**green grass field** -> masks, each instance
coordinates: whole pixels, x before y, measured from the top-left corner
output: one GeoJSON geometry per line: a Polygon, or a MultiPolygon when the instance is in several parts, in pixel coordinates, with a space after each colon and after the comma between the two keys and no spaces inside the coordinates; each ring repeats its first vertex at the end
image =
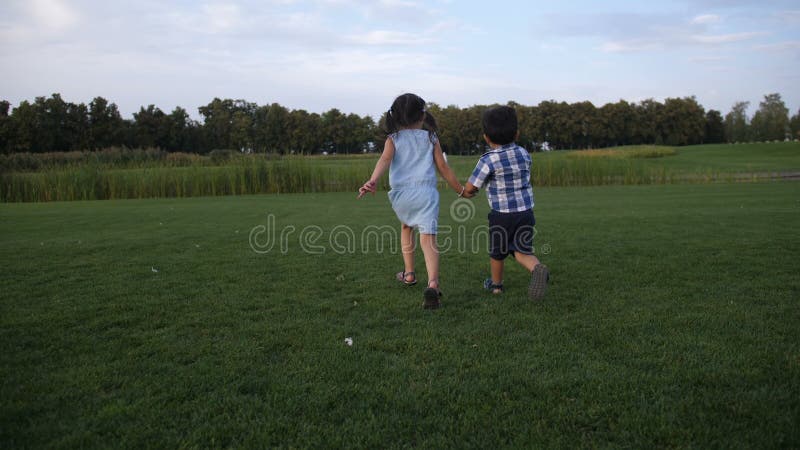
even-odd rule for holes
{"type": "MultiPolygon", "coordinates": [[[[401,255],[358,241],[367,225],[397,225],[384,193],[358,202],[348,193],[0,205],[0,249],[3,279],[0,303],[0,448],[56,447],[173,448],[179,447],[554,448],[796,448],[800,446],[800,239],[800,184],[792,182],[536,189],[537,251],[554,278],[544,303],[525,301],[527,275],[518,266],[509,266],[504,297],[493,297],[480,290],[489,265],[483,249],[452,247],[442,255],[443,308],[433,312],[420,309],[422,287],[399,287],[392,277],[401,267],[401,255]],[[255,235],[261,254],[251,249],[250,231],[268,225],[287,238],[267,252],[265,234],[255,235]]],[[[458,230],[470,231],[483,225],[488,208],[484,196],[474,200],[475,216],[464,223],[452,219],[449,209],[455,195],[442,192],[441,225],[451,226],[450,242],[458,242],[458,230]]],[[[417,272],[425,273],[420,252],[417,272]]]]}

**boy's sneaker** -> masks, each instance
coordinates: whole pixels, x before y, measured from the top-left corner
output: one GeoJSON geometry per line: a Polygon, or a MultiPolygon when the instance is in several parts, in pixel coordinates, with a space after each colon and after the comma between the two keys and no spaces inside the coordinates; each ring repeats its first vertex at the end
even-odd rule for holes
{"type": "Polygon", "coordinates": [[[549,280],[549,269],[541,263],[536,265],[531,273],[531,277],[528,291],[530,300],[537,301],[541,300],[544,298],[547,288],[549,280]]]}
{"type": "Polygon", "coordinates": [[[438,309],[441,305],[440,297],[442,297],[442,293],[439,289],[428,287],[423,293],[423,309],[438,309]]]}
{"type": "Polygon", "coordinates": [[[504,290],[503,284],[495,284],[491,278],[484,279],[483,285],[484,289],[494,294],[503,294],[504,290]]]}

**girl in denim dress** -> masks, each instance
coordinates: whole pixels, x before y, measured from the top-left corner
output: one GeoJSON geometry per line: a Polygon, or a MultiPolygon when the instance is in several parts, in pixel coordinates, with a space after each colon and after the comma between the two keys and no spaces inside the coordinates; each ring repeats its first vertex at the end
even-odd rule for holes
{"type": "Polygon", "coordinates": [[[390,190],[388,194],[392,207],[401,223],[401,247],[405,269],[396,275],[397,280],[409,286],[417,283],[414,266],[414,244],[413,229],[418,229],[428,275],[428,285],[423,294],[423,308],[434,309],[440,306],[441,291],[439,287],[439,254],[436,239],[439,208],[439,193],[437,189],[437,171],[458,194],[463,196],[464,188],[446,161],[436,135],[437,127],[434,117],[425,110],[425,101],[417,95],[408,93],[396,98],[386,116],[387,137],[382,155],[377,163],[370,179],[359,190],[359,199],[368,192],[375,194],[378,181],[388,167],[390,190]]]}

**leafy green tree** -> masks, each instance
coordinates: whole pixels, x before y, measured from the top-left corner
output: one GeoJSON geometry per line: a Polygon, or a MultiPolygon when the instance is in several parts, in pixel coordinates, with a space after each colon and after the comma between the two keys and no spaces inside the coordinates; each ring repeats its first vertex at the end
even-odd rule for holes
{"type": "Polygon", "coordinates": [[[635,122],[635,107],[624,100],[620,100],[619,102],[606,104],[599,109],[599,117],[605,128],[605,146],[612,146],[626,145],[631,143],[633,134],[633,125],[635,122]]]}
{"type": "Polygon", "coordinates": [[[659,126],[664,144],[676,146],[683,145],[692,145],[702,143],[705,132],[705,112],[702,106],[697,103],[694,96],[682,98],[667,98],[664,103],[664,107],[659,126]]]}
{"type": "Polygon", "coordinates": [[[338,109],[334,108],[321,114],[321,124],[323,139],[323,148],[330,152],[339,152],[344,150],[345,124],[345,117],[338,109]]]}
{"type": "Polygon", "coordinates": [[[634,124],[633,129],[632,144],[648,144],[663,145],[663,138],[658,126],[662,121],[662,116],[664,113],[664,105],[652,99],[645,99],[637,104],[634,108],[634,124]]]}
{"type": "Polygon", "coordinates": [[[246,111],[241,109],[234,112],[231,119],[231,133],[229,141],[234,150],[246,152],[252,151],[253,147],[253,137],[254,131],[253,129],[254,117],[246,111]]]}
{"type": "Polygon", "coordinates": [[[481,154],[486,151],[487,147],[483,136],[482,119],[482,115],[487,106],[481,105],[474,105],[461,111],[460,117],[461,123],[458,132],[463,134],[463,150],[469,154],[481,154]]]}
{"type": "Polygon", "coordinates": [[[786,138],[789,131],[789,111],[785,104],[778,93],[773,93],[765,96],[763,101],[759,104],[759,109],[754,115],[751,124],[752,133],[755,139],[760,141],[783,140],[786,138]]]}
{"type": "Polygon", "coordinates": [[[711,109],[706,113],[705,134],[704,143],[721,143],[725,141],[725,129],[722,116],[719,111],[711,109]]]}
{"type": "Polygon", "coordinates": [[[34,106],[37,119],[36,127],[37,139],[36,145],[33,151],[40,152],[61,152],[69,150],[65,133],[66,129],[65,124],[67,120],[67,103],[61,98],[60,94],[54,94],[49,98],[41,97],[37,97],[34,102],[34,106]]]}
{"type": "MultiPolygon", "coordinates": [[[[256,104],[240,100],[214,98],[208,105],[199,108],[199,112],[204,118],[203,128],[204,132],[204,149],[231,149],[247,140],[241,128],[244,122],[241,113],[239,117],[238,128],[235,138],[240,142],[234,142],[234,115],[238,111],[253,117],[257,108],[256,104]]],[[[257,140],[251,137],[251,142],[257,140]]]]}
{"type": "Polygon", "coordinates": [[[89,128],[89,114],[87,106],[82,103],[77,104],[71,103],[67,103],[67,120],[65,124],[65,148],[72,150],[85,150],[89,149],[91,140],[89,128]]]}
{"type": "MultiPolygon", "coordinates": [[[[438,137],[443,151],[452,154],[463,154],[466,147],[464,143],[464,137],[458,131],[461,126],[460,121],[463,113],[461,108],[454,105],[450,105],[445,108],[441,108],[438,104],[433,103],[428,105],[427,109],[436,119],[439,130],[438,137]]],[[[376,126],[376,130],[374,140],[379,151],[382,150],[386,136],[385,131],[385,120],[386,114],[384,113],[376,126]]]]}
{"type": "Polygon", "coordinates": [[[134,118],[134,127],[136,138],[137,146],[144,148],[154,148],[167,149],[170,139],[171,119],[161,109],[151,104],[147,108],[141,107],[139,112],[133,114],[134,118]]]}
{"type": "Polygon", "coordinates": [[[570,148],[579,148],[584,149],[593,147],[592,140],[600,137],[599,128],[600,122],[598,118],[599,113],[596,107],[589,101],[574,103],[570,105],[571,112],[570,114],[573,119],[573,127],[570,148]]]}
{"type": "Polygon", "coordinates": [[[796,140],[800,139],[800,110],[799,108],[797,114],[793,115],[790,121],[790,127],[792,139],[796,140]]]}
{"type": "Polygon", "coordinates": [[[320,126],[320,116],[315,113],[311,114],[302,109],[290,111],[288,117],[288,125],[287,148],[291,151],[302,154],[311,154],[321,147],[319,130],[320,126]]]}
{"type": "Polygon", "coordinates": [[[515,108],[518,119],[519,137],[517,140],[518,144],[524,147],[529,151],[535,151],[537,144],[535,138],[536,123],[538,119],[536,108],[529,106],[519,104],[515,102],[508,102],[508,106],[515,108]]]}
{"type": "Polygon", "coordinates": [[[749,106],[749,102],[743,101],[734,103],[731,110],[725,117],[725,133],[727,142],[747,142],[750,138],[750,126],[748,117],[746,111],[749,106]]]}
{"type": "Polygon", "coordinates": [[[11,150],[11,144],[13,140],[11,122],[9,115],[10,107],[10,102],[4,100],[0,102],[0,153],[9,153],[11,150]]]}
{"type": "Polygon", "coordinates": [[[372,141],[373,129],[375,125],[374,120],[368,116],[362,117],[355,114],[349,114],[347,117],[348,129],[350,138],[348,141],[349,151],[356,152],[364,152],[370,149],[369,145],[372,141]]]}
{"type": "Polygon", "coordinates": [[[288,150],[287,135],[286,131],[289,124],[289,110],[277,103],[272,104],[259,107],[255,110],[254,126],[255,128],[255,139],[257,151],[261,151],[269,153],[283,153],[288,150]]]}
{"type": "Polygon", "coordinates": [[[193,152],[204,152],[205,150],[202,145],[202,138],[200,126],[197,122],[191,119],[187,111],[181,107],[176,107],[168,116],[169,127],[166,146],[166,150],[172,152],[176,151],[193,152]]]}
{"type": "Polygon", "coordinates": [[[37,131],[38,115],[35,106],[26,100],[24,100],[14,108],[10,117],[10,127],[11,129],[9,133],[13,140],[9,144],[9,148],[11,152],[31,152],[37,145],[37,131]]]}
{"type": "Polygon", "coordinates": [[[84,104],[76,104],[65,102],[57,92],[48,98],[38,96],[32,104],[23,101],[11,116],[19,114],[15,124],[18,141],[18,151],[47,152],[59,152],[84,149],[88,147],[88,110],[84,104]]]}
{"type": "Polygon", "coordinates": [[[110,103],[102,97],[95,97],[89,105],[88,111],[89,129],[89,148],[93,150],[100,149],[122,144],[123,120],[117,108],[116,104],[110,103]]]}
{"type": "Polygon", "coordinates": [[[556,142],[558,139],[556,131],[559,125],[560,120],[559,118],[558,103],[552,100],[540,102],[537,106],[539,120],[537,122],[538,126],[535,133],[535,140],[542,143],[546,142],[554,148],[557,146],[556,142]]]}

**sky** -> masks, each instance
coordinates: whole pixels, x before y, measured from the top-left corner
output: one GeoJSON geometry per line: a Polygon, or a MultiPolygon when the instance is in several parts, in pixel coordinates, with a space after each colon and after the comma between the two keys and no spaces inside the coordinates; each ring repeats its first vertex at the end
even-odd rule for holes
{"type": "Polygon", "coordinates": [[[588,100],[598,106],[611,102],[694,96],[703,107],[727,113],[736,101],[750,101],[750,116],[767,94],[779,92],[793,115],[800,107],[800,3],[796,0],[547,1],[395,0],[232,0],[222,1],[0,0],[0,98],[13,104],[58,92],[66,101],[88,104],[97,95],[117,104],[125,119],[150,103],[169,113],[178,105],[199,120],[198,108],[217,98],[242,99],[262,105],[276,102],[288,108],[320,113],[332,109],[378,118],[398,94],[413,92],[442,106],[515,102],[533,106],[544,100],[575,102],[588,100]]]}

